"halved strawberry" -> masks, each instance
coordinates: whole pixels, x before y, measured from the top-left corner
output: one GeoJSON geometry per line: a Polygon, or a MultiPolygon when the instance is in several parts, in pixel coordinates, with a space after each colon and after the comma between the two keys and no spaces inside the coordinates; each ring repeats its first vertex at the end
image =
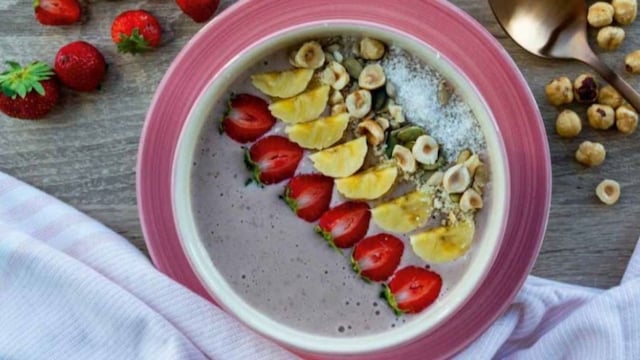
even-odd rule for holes
{"type": "Polygon", "coordinates": [[[253,142],[270,130],[276,122],[276,120],[268,109],[268,103],[264,100],[255,96],[247,94],[241,94],[232,97],[229,103],[229,108],[220,126],[221,132],[226,132],[229,137],[240,143],[253,142]]]}
{"type": "Polygon", "coordinates": [[[323,214],[315,230],[325,238],[333,248],[349,248],[364,237],[368,230],[371,217],[370,209],[367,203],[363,202],[346,202],[330,210],[323,214]]]}
{"type": "Polygon", "coordinates": [[[404,313],[417,313],[422,311],[434,302],[438,297],[440,293],[442,285],[442,278],[436,273],[427,269],[414,266],[408,266],[398,271],[391,280],[388,285],[384,286],[383,296],[385,297],[389,305],[398,316],[404,313]]]}
{"type": "Polygon", "coordinates": [[[333,179],[320,174],[308,174],[296,176],[292,179],[286,187],[284,196],[282,197],[297,216],[309,222],[317,221],[329,208],[334,184],[333,179]]]}
{"type": "Polygon", "coordinates": [[[252,177],[248,182],[255,181],[259,186],[275,184],[280,182],[293,176],[303,156],[303,149],[296,144],[281,136],[268,136],[255,143],[245,155],[245,163],[247,167],[252,173],[252,177]]]}
{"type": "Polygon", "coordinates": [[[386,281],[394,272],[400,263],[404,248],[403,242],[395,236],[387,234],[378,234],[359,241],[356,245],[353,252],[351,260],[353,269],[358,275],[367,280],[374,281],[386,281]]]}

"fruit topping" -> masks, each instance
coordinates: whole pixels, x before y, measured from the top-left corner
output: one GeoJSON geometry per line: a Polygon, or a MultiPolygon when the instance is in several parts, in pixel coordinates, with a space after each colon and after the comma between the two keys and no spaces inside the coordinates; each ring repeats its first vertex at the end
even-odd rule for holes
{"type": "Polygon", "coordinates": [[[307,174],[297,176],[291,179],[285,189],[285,192],[282,198],[289,206],[297,216],[309,222],[317,221],[329,208],[333,190],[333,179],[319,174],[307,174]]]}
{"type": "Polygon", "coordinates": [[[442,278],[435,272],[422,268],[414,266],[408,266],[396,272],[388,285],[384,287],[383,296],[386,298],[389,305],[398,316],[405,313],[419,313],[433,303],[439,296],[442,286],[442,278]]]}
{"type": "Polygon", "coordinates": [[[286,123],[302,123],[317,119],[324,111],[328,103],[328,100],[330,87],[325,85],[305,92],[292,98],[277,101],[269,106],[270,111],[276,118],[280,119],[286,123]]]}
{"type": "Polygon", "coordinates": [[[371,168],[359,173],[346,178],[336,179],[336,187],[339,192],[348,199],[361,200],[375,200],[388,193],[395,183],[398,176],[398,170],[396,166],[382,165],[377,167],[371,168]]]}
{"type": "Polygon", "coordinates": [[[349,248],[359,241],[364,238],[368,230],[371,216],[370,210],[368,204],[364,202],[346,202],[330,210],[323,214],[315,230],[327,240],[331,247],[340,249],[349,248]]]}
{"type": "Polygon", "coordinates": [[[352,267],[357,274],[363,278],[370,281],[386,281],[395,271],[400,263],[404,248],[403,242],[395,236],[387,234],[379,234],[364,239],[358,242],[355,247],[351,259],[352,267]]]}
{"type": "Polygon", "coordinates": [[[258,141],[246,152],[245,161],[247,167],[252,173],[252,177],[249,182],[254,181],[260,185],[269,185],[278,183],[293,176],[303,156],[303,149],[296,144],[281,136],[268,136],[258,141]]]}
{"type": "Polygon", "coordinates": [[[289,98],[300,94],[306,89],[313,75],[313,70],[309,69],[295,69],[293,70],[277,72],[271,72],[254,75],[251,77],[252,83],[257,89],[268,96],[280,98],[289,98]]]}
{"type": "Polygon", "coordinates": [[[427,262],[436,263],[442,263],[452,261],[461,257],[466,254],[469,249],[473,239],[475,230],[474,222],[465,220],[453,224],[449,226],[444,226],[430,229],[422,233],[411,236],[410,239],[413,250],[417,256],[427,262]]]}
{"type": "Polygon", "coordinates": [[[309,156],[317,170],[323,174],[335,178],[340,178],[347,177],[355,173],[363,166],[368,150],[367,142],[365,137],[361,137],[351,141],[313,154],[309,156]]]}
{"type": "Polygon", "coordinates": [[[373,219],[377,226],[386,231],[397,233],[406,233],[411,232],[427,224],[432,212],[433,196],[423,191],[417,190],[378,206],[372,209],[372,213],[373,219]]]}
{"type": "Polygon", "coordinates": [[[220,129],[224,132],[231,138],[240,143],[253,142],[262,136],[272,128],[276,122],[276,120],[269,111],[267,102],[260,98],[247,94],[240,94],[232,97],[229,102],[229,106],[224,118],[221,123],[220,129]]]}
{"type": "Polygon", "coordinates": [[[331,146],[338,142],[343,136],[349,122],[349,115],[345,113],[340,114],[325,118],[321,118],[317,120],[300,124],[289,125],[285,128],[285,132],[291,140],[295,142],[304,148],[309,149],[321,150],[331,146]]]}

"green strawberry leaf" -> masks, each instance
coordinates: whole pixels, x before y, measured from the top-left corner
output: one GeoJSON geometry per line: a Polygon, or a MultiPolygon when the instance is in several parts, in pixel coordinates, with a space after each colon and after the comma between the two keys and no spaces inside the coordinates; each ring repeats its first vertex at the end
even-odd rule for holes
{"type": "Polygon", "coordinates": [[[26,66],[22,67],[17,63],[12,61],[6,61],[9,69],[0,74],[0,90],[5,95],[12,98],[19,96],[23,98],[33,91],[43,96],[46,94],[42,82],[51,78],[55,74],[50,66],[42,62],[35,62],[26,66]]]}
{"type": "Polygon", "coordinates": [[[119,52],[123,53],[138,54],[150,51],[152,48],[149,44],[147,40],[141,35],[138,28],[134,28],[130,36],[124,34],[120,34],[120,40],[117,45],[119,52]]]}
{"type": "Polygon", "coordinates": [[[391,308],[394,312],[394,314],[398,317],[403,315],[405,313],[398,306],[397,302],[395,297],[388,286],[385,284],[383,284],[383,289],[381,293],[381,298],[386,300],[387,303],[391,308]]]}

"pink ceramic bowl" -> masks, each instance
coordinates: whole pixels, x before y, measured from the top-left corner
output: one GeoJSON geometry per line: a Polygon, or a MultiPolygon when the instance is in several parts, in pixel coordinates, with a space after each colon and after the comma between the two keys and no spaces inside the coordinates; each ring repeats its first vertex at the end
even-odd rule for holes
{"type": "MultiPolygon", "coordinates": [[[[435,329],[463,306],[484,279],[496,257],[504,232],[509,205],[509,176],[505,149],[495,120],[482,96],[472,82],[449,60],[429,45],[399,30],[368,22],[352,20],[332,21],[326,20],[288,28],[286,32],[268,34],[241,53],[214,77],[196,102],[184,126],[177,148],[174,169],[174,187],[173,202],[177,228],[182,245],[192,267],[210,294],[218,304],[256,331],[286,346],[306,353],[340,355],[356,355],[387,350],[409,342],[435,329]],[[447,284],[448,291],[439,298],[437,302],[407,324],[372,335],[334,336],[317,335],[284,325],[253,307],[236,292],[209,256],[206,243],[211,240],[208,233],[199,232],[192,197],[192,175],[193,165],[197,160],[199,141],[212,122],[223,116],[230,86],[239,76],[271,54],[311,40],[338,35],[362,36],[363,34],[400,47],[419,57],[447,78],[470,107],[478,120],[486,139],[491,178],[490,189],[485,194],[485,208],[481,211],[472,250],[467,254],[468,262],[456,282],[447,284]]],[[[229,172],[242,163],[241,156],[235,156],[221,138],[214,136],[206,146],[217,153],[218,169],[229,172]]],[[[259,202],[250,200],[252,196],[275,197],[272,193],[246,191],[245,201],[252,204],[253,216],[258,217],[277,211],[266,206],[260,208],[259,202]]],[[[262,234],[254,241],[276,240],[288,226],[284,222],[274,227],[255,228],[262,234]]],[[[267,269],[282,262],[281,255],[259,259],[267,269]]],[[[232,234],[236,231],[229,221],[221,220],[223,224],[215,230],[219,233],[232,234]]],[[[286,257],[307,257],[312,255],[292,247],[286,257]]],[[[229,174],[222,181],[234,182],[236,187],[243,188],[242,183],[229,174]]],[[[231,212],[230,202],[234,202],[228,194],[224,199],[213,197],[210,201],[224,200],[231,212]]],[[[254,237],[250,232],[227,237],[228,239],[239,236],[254,237]]],[[[319,242],[316,237],[309,236],[309,242],[319,242]]],[[[280,212],[288,214],[286,207],[282,204],[280,212]]],[[[246,176],[241,168],[237,177],[246,176]]],[[[285,236],[304,236],[291,232],[285,236]]],[[[412,251],[407,243],[407,251],[412,251]]]]}
{"type": "Polygon", "coordinates": [[[204,28],[181,53],[161,84],[148,116],[140,148],[138,181],[139,201],[142,224],[154,262],[163,271],[201,294],[214,300],[226,310],[255,330],[305,357],[312,358],[378,359],[399,358],[414,359],[447,357],[458,351],[481,333],[508,306],[525,279],[539,250],[547,220],[550,196],[550,169],[548,147],[537,107],[522,77],[506,54],[490,35],[469,17],[444,1],[407,0],[390,6],[386,0],[345,0],[330,6],[319,0],[274,0],[269,2],[241,1],[204,28]],[[454,83],[474,112],[486,137],[493,183],[487,208],[483,210],[478,233],[467,271],[445,296],[420,316],[420,320],[380,334],[339,338],[318,336],[283,326],[251,307],[235,294],[209,258],[204,242],[199,236],[191,202],[190,182],[191,166],[198,138],[205,123],[210,121],[215,102],[225,97],[228,85],[249,66],[265,55],[283,46],[332,33],[367,34],[399,45],[420,57],[454,83]],[[249,27],[243,19],[264,19],[249,27]]]}

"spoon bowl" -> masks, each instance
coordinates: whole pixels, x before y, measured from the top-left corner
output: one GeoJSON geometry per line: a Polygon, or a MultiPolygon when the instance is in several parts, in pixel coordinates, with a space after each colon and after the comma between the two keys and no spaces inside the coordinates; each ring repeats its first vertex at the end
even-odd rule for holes
{"type": "Polygon", "coordinates": [[[635,109],[640,109],[640,94],[616,73],[600,60],[590,47],[587,38],[587,6],[585,0],[566,0],[562,1],[552,0],[489,0],[490,5],[498,21],[508,35],[519,45],[530,53],[544,58],[569,59],[578,60],[592,67],[596,72],[616,89],[635,109]]]}

